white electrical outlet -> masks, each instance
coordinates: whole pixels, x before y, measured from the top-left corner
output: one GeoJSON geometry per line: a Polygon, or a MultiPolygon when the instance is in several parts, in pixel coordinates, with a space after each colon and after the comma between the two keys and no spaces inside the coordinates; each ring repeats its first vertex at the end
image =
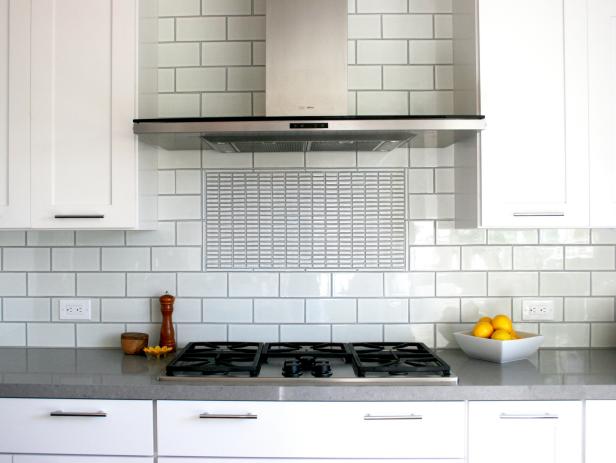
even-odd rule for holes
{"type": "Polygon", "coordinates": [[[88,299],[67,299],[65,300],[60,300],[59,305],[60,309],[59,318],[63,320],[91,320],[91,301],[88,299]]]}
{"type": "Polygon", "coordinates": [[[526,321],[535,320],[554,320],[554,301],[550,300],[532,300],[523,300],[522,305],[522,319],[526,321]]]}

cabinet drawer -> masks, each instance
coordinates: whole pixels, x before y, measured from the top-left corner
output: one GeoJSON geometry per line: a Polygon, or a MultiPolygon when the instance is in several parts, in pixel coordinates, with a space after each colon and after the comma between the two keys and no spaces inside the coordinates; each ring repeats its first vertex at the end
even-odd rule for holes
{"type": "Polygon", "coordinates": [[[159,401],[158,406],[158,453],[162,456],[342,458],[464,458],[465,408],[463,402],[441,402],[435,403],[413,402],[301,402],[201,402],[159,401]],[[442,445],[443,436],[447,436],[447,446],[442,445]]]}
{"type": "Polygon", "coordinates": [[[3,415],[0,421],[0,453],[33,453],[99,455],[153,455],[153,407],[151,401],[79,400],[47,399],[0,399],[0,409],[3,415]]]}

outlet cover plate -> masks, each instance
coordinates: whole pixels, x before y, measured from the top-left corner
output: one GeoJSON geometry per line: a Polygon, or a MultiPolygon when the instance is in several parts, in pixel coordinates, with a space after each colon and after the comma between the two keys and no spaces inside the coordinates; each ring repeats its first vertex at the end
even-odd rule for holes
{"type": "Polygon", "coordinates": [[[547,320],[554,320],[554,301],[550,300],[544,300],[524,299],[522,303],[522,318],[524,321],[547,320]]]}
{"type": "Polygon", "coordinates": [[[91,320],[91,300],[87,299],[66,299],[59,301],[59,318],[62,320],[91,320]]]}

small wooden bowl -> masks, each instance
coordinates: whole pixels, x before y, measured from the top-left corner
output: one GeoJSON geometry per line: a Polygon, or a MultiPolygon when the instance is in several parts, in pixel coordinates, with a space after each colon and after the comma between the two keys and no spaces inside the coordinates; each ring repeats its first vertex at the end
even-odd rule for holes
{"type": "Polygon", "coordinates": [[[130,332],[126,332],[121,334],[121,346],[124,353],[128,355],[134,355],[141,354],[143,350],[148,344],[148,339],[149,337],[147,333],[130,332]]]}

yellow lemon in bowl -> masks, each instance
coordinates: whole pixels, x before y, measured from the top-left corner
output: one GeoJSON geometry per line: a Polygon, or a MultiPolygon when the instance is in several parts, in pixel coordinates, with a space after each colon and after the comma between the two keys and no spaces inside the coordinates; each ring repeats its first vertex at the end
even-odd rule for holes
{"type": "Polygon", "coordinates": [[[484,321],[479,321],[475,326],[472,332],[473,336],[484,338],[489,338],[492,334],[494,330],[492,324],[488,322],[484,321]]]}
{"type": "Polygon", "coordinates": [[[492,325],[495,331],[502,330],[510,334],[513,330],[512,322],[510,318],[506,315],[496,315],[492,320],[492,325]]]}
{"type": "Polygon", "coordinates": [[[491,339],[495,340],[499,340],[503,341],[507,340],[511,340],[513,339],[511,334],[507,331],[500,329],[499,330],[495,330],[493,334],[491,335],[491,339]]]}
{"type": "Polygon", "coordinates": [[[492,323],[492,319],[491,318],[486,316],[487,317],[483,317],[479,319],[477,323],[482,322],[486,322],[491,324],[492,323]]]}

